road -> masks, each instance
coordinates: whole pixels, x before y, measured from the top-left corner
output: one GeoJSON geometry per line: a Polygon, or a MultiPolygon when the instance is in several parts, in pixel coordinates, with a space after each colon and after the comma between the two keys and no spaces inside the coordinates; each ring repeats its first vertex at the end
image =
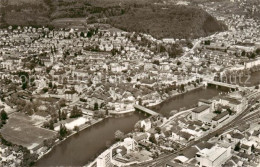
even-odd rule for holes
{"type": "Polygon", "coordinates": [[[201,41],[200,39],[199,41],[197,41],[194,45],[188,52],[184,53],[185,54],[181,57],[185,57],[189,54],[190,54],[196,50],[194,49],[198,49],[196,48],[200,45],[201,41]]]}
{"type": "Polygon", "coordinates": [[[255,103],[259,97],[258,95],[258,98],[257,98],[250,103],[246,109],[242,112],[233,120],[222,127],[207,135],[196,141],[191,142],[189,145],[181,150],[174,153],[168,155],[164,155],[152,161],[144,163],[135,166],[142,166],[157,167],[162,166],[167,162],[173,159],[183,152],[189,150],[192,146],[196,145],[201,142],[206,141],[217,135],[219,135],[228,130],[236,126],[236,125],[240,125],[243,120],[248,113],[250,113],[251,108],[255,103]]]}

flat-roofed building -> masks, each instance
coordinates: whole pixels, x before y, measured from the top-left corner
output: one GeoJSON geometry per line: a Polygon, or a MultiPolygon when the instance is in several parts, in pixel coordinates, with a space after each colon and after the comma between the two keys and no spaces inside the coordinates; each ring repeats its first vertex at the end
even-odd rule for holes
{"type": "Polygon", "coordinates": [[[196,154],[196,159],[199,161],[200,167],[204,166],[205,167],[219,167],[227,161],[231,156],[231,147],[226,148],[217,146],[213,146],[215,147],[209,148],[211,149],[205,148],[197,153],[196,154]]]}
{"type": "Polygon", "coordinates": [[[192,120],[201,120],[203,115],[211,113],[210,112],[210,106],[206,105],[202,105],[192,110],[192,120]]]}
{"type": "Polygon", "coordinates": [[[100,155],[97,159],[97,167],[111,167],[114,165],[111,163],[112,153],[110,149],[109,149],[107,150],[100,155]]]}

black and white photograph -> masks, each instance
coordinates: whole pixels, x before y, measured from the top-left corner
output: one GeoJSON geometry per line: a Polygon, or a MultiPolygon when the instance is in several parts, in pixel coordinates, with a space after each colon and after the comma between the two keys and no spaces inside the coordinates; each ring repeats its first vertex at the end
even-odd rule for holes
{"type": "Polygon", "coordinates": [[[260,167],[260,0],[0,0],[0,167],[260,167]]]}

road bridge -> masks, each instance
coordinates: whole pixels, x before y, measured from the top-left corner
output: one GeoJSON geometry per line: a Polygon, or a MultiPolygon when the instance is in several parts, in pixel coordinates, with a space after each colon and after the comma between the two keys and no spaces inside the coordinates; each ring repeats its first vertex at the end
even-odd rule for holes
{"type": "Polygon", "coordinates": [[[134,108],[144,112],[150,115],[155,116],[160,115],[160,114],[145,107],[135,104],[134,103],[134,108]]]}

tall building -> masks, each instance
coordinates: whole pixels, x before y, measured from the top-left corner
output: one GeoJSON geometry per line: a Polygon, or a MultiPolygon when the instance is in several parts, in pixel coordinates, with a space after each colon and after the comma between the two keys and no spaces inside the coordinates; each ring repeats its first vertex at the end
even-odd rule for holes
{"type": "Polygon", "coordinates": [[[97,159],[97,167],[113,167],[113,164],[111,162],[112,155],[110,154],[112,154],[110,149],[107,150],[100,155],[97,159]]]}

